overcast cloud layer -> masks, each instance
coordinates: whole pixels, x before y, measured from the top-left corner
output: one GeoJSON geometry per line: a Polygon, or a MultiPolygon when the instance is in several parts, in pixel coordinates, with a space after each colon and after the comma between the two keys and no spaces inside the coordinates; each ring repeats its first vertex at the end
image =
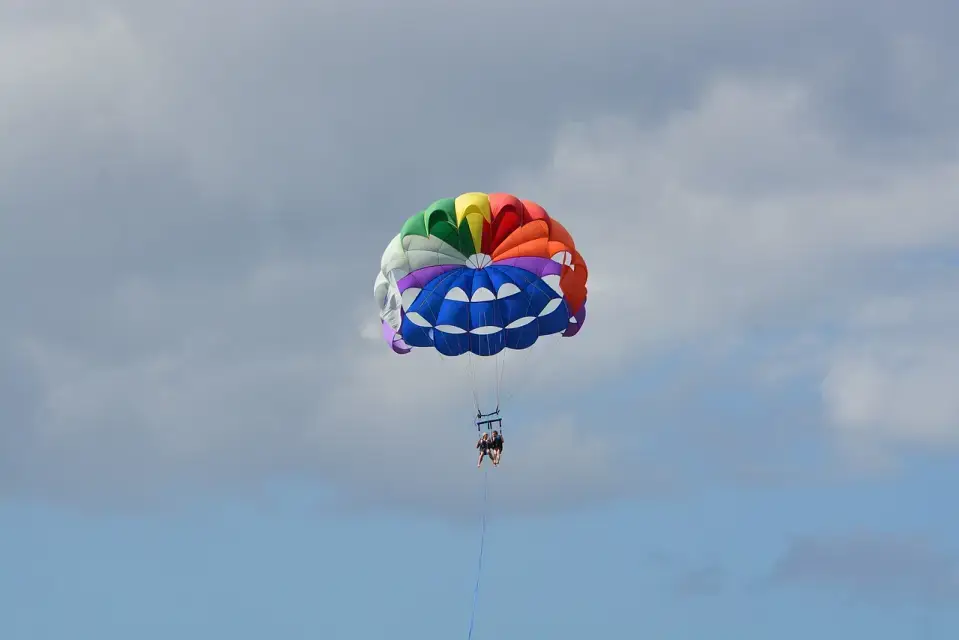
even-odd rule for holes
{"type": "MultiPolygon", "coordinates": [[[[959,441],[959,404],[952,383],[959,375],[959,153],[959,91],[953,79],[959,52],[947,29],[959,22],[956,3],[778,1],[666,2],[393,3],[101,2],[5,2],[0,5],[0,225],[0,493],[75,501],[138,502],[172,488],[246,490],[271,477],[302,473],[333,489],[341,502],[399,503],[449,513],[474,486],[464,369],[431,356],[396,358],[377,340],[371,288],[381,252],[406,217],[437,198],[474,190],[506,190],[541,202],[572,231],[590,267],[590,316],[585,330],[506,374],[537,373],[517,399],[525,427],[511,433],[509,456],[523,463],[497,470],[510,488],[504,509],[549,509],[677,486],[670,470],[718,451],[700,439],[706,413],[660,401],[656,414],[677,423],[683,447],[655,453],[665,468],[645,463],[647,421],[631,400],[599,412],[589,395],[682,353],[688,373],[700,370],[722,351],[771,416],[784,384],[822,385],[807,416],[787,425],[792,439],[815,439],[851,468],[884,468],[905,451],[951,451],[959,441]],[[414,462],[395,453],[397,434],[422,443],[424,455],[414,462]],[[555,401],[576,390],[587,403],[555,401]]],[[[743,456],[781,468],[771,441],[757,436],[728,468],[741,473],[743,456]]]]}
{"type": "Polygon", "coordinates": [[[837,538],[803,538],[795,540],[774,566],[767,578],[768,584],[778,586],[824,586],[838,589],[858,601],[877,601],[885,606],[910,604],[916,601],[929,604],[944,604],[954,606],[959,598],[959,570],[955,557],[922,539],[888,535],[860,534],[837,538]]]}

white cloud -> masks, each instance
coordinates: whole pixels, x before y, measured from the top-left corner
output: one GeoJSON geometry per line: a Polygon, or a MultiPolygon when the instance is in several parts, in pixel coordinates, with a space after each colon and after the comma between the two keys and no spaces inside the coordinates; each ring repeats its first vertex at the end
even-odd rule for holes
{"type": "MultiPolygon", "coordinates": [[[[549,168],[517,182],[572,228],[587,257],[594,286],[592,322],[616,323],[624,332],[635,320],[639,342],[645,334],[678,339],[692,331],[716,329],[730,318],[792,302],[852,273],[863,261],[901,250],[953,245],[959,237],[959,219],[953,213],[959,202],[959,162],[928,166],[904,160],[862,158],[843,148],[817,120],[812,99],[800,85],[727,78],[712,85],[697,109],[679,115],[660,129],[645,132],[624,120],[607,120],[563,132],[549,168]]],[[[611,335],[598,329],[591,336],[611,335]]]]}
{"type": "MultiPolygon", "coordinates": [[[[138,347],[122,356],[31,338],[18,344],[23,372],[37,383],[42,394],[14,482],[22,487],[40,488],[58,496],[86,500],[134,500],[186,481],[210,490],[231,482],[254,483],[272,473],[294,473],[331,483],[353,507],[388,504],[430,508],[458,518],[471,512],[476,484],[470,372],[467,358],[445,359],[425,351],[405,357],[394,356],[383,344],[351,336],[338,321],[324,322],[322,301],[337,290],[318,263],[263,263],[227,286],[202,281],[161,287],[139,278],[124,280],[100,318],[118,339],[130,339],[138,347]],[[57,474],[47,474],[44,462],[56,464],[57,474]]],[[[570,416],[553,416],[549,409],[531,424],[516,413],[505,413],[509,456],[516,461],[496,470],[510,488],[496,503],[502,512],[530,512],[616,493],[623,485],[613,480],[621,470],[603,437],[587,431],[574,435],[570,416]]],[[[496,379],[495,361],[474,366],[480,392],[496,379]]],[[[505,376],[508,384],[530,372],[519,366],[505,376]]]]}
{"type": "MultiPolygon", "coordinates": [[[[449,48],[459,57],[435,56],[435,47],[409,47],[410,34],[373,25],[365,11],[339,13],[282,5],[236,11],[222,25],[217,5],[181,3],[191,14],[128,2],[114,13],[75,8],[60,21],[11,22],[0,38],[0,80],[12,98],[0,105],[1,254],[15,266],[0,272],[6,306],[0,354],[15,350],[19,359],[0,362],[31,386],[16,439],[4,440],[0,459],[16,461],[9,490],[134,493],[185,477],[217,483],[286,471],[307,473],[342,490],[342,495],[455,509],[475,486],[466,366],[429,357],[395,357],[380,341],[369,289],[379,252],[409,208],[468,178],[470,188],[500,170],[507,189],[540,201],[573,231],[591,268],[589,321],[577,338],[508,358],[507,387],[542,424],[525,425],[526,415],[510,414],[508,451],[497,477],[511,482],[506,508],[518,509],[615,494],[641,483],[625,463],[622,434],[633,425],[592,425],[572,436],[582,414],[555,416],[540,406],[610,379],[642,357],[696,341],[734,344],[757,325],[801,330],[815,348],[803,349],[805,371],[833,368],[827,405],[838,424],[878,423],[861,431],[890,431],[879,416],[903,416],[919,401],[932,407],[917,431],[941,437],[954,410],[937,386],[904,381],[901,365],[865,342],[834,346],[808,326],[811,317],[836,322],[877,289],[866,269],[902,252],[954,246],[959,235],[957,167],[952,159],[902,152],[865,154],[834,130],[834,106],[814,77],[720,77],[680,111],[674,100],[741,52],[689,69],[701,50],[682,50],[679,63],[660,66],[661,46],[679,31],[720,50],[731,32],[714,28],[713,15],[729,16],[728,6],[671,15],[664,3],[617,22],[616,39],[598,26],[608,20],[593,8],[546,24],[535,10],[504,26],[501,41],[534,27],[549,30],[529,58],[490,44],[449,48]],[[639,42],[648,48],[629,56],[629,77],[641,66],[675,78],[675,84],[628,95],[618,86],[589,90],[604,71],[616,72],[607,52],[639,42]],[[593,113],[600,103],[619,115],[562,128],[546,165],[519,176],[509,166],[537,156],[548,127],[568,113],[593,113]],[[856,393],[856,372],[878,367],[882,401],[856,393]],[[522,110],[510,100],[487,100],[490,85],[522,98],[522,110]],[[560,53],[579,66],[554,72],[560,53]],[[596,43],[554,36],[595,33],[596,43]],[[648,114],[631,112],[623,104],[651,104],[648,114]],[[468,151],[436,157],[449,143],[468,151]],[[397,452],[412,441],[416,456],[397,452]]],[[[950,373],[949,360],[935,351],[950,339],[946,331],[917,341],[908,333],[916,318],[907,304],[887,324],[925,372],[950,373]]],[[[747,34],[798,22],[809,3],[794,3],[754,23],[736,22],[747,34]]],[[[937,47],[905,39],[895,75],[907,75],[937,47]]],[[[943,71],[913,77],[909,92],[926,91],[943,71]]],[[[833,61],[836,45],[816,42],[815,48],[833,61]]],[[[436,30],[428,20],[413,20],[425,36],[436,30]]],[[[905,108],[920,108],[911,94],[899,96],[905,108]]],[[[743,15],[757,16],[752,0],[743,15]]]]}
{"type": "Polygon", "coordinates": [[[29,174],[41,163],[65,159],[99,141],[107,139],[162,148],[170,144],[169,131],[158,131],[158,123],[164,121],[169,89],[161,67],[121,13],[100,11],[67,20],[29,22],[0,27],[0,86],[4,86],[4,99],[0,104],[0,133],[5,141],[0,153],[0,175],[22,179],[46,177],[29,174]]]}
{"type": "MultiPolygon", "coordinates": [[[[540,200],[572,230],[591,268],[590,319],[579,337],[522,355],[546,360],[509,367],[515,381],[534,371],[541,380],[522,393],[560,394],[607,377],[639,355],[695,339],[719,340],[747,332],[752,323],[801,324],[804,312],[873,287],[861,265],[905,250],[953,244],[959,235],[957,166],[861,159],[842,147],[817,120],[811,97],[801,84],[725,79],[714,84],[697,107],[650,131],[621,120],[605,120],[563,131],[549,167],[518,182],[515,192],[540,200]]],[[[123,279],[102,320],[123,335],[152,339],[120,363],[36,342],[29,359],[46,392],[37,434],[90,442],[121,423],[130,455],[159,482],[175,468],[202,475],[212,468],[229,475],[288,467],[317,474],[359,496],[377,486],[382,498],[401,474],[406,488],[394,501],[421,499],[451,508],[470,487],[469,379],[463,358],[451,363],[426,352],[401,358],[389,352],[363,320],[342,331],[345,318],[324,304],[341,285],[318,255],[293,261],[256,262],[225,284],[185,280],[158,286],[142,278],[123,279]],[[419,455],[404,456],[402,443],[410,439],[419,455]]],[[[579,491],[613,495],[630,484],[608,430],[584,430],[574,439],[568,423],[510,431],[514,465],[497,471],[514,479],[510,502],[516,509],[579,491]]],[[[840,424],[868,420],[903,421],[919,402],[932,407],[923,432],[941,431],[955,411],[945,384],[921,384],[903,369],[897,378],[862,373],[875,362],[854,351],[838,356],[830,381],[829,407],[840,424]]],[[[916,352],[946,380],[952,364],[934,343],[916,352]]],[[[72,456],[96,455],[96,447],[74,447],[72,456]]],[[[900,321],[911,316],[899,307],[900,321]]]]}
{"type": "MultiPolygon", "coordinates": [[[[918,301],[911,290],[881,306],[857,306],[889,291],[891,265],[916,253],[959,249],[959,157],[936,162],[912,156],[864,156],[843,144],[818,117],[815,97],[802,83],[726,77],[712,84],[696,108],[677,114],[661,128],[646,131],[618,117],[570,127],[560,135],[550,165],[516,180],[516,191],[540,201],[573,232],[591,270],[588,329],[576,338],[581,367],[603,370],[613,361],[692,340],[723,341],[760,327],[800,333],[806,346],[776,365],[777,376],[797,365],[801,371],[825,376],[825,404],[837,424],[905,438],[943,440],[959,437],[959,407],[952,392],[959,331],[938,312],[959,302],[948,285],[918,301]],[[895,327],[895,334],[877,334],[870,343],[857,344],[850,331],[838,345],[816,328],[817,323],[838,324],[869,317],[895,327]]],[[[918,282],[938,282],[950,272],[942,268],[912,276],[895,276],[913,289],[918,282]]]]}
{"type": "MultiPolygon", "coordinates": [[[[935,449],[959,443],[959,397],[955,392],[954,381],[959,374],[959,298],[954,277],[940,276],[923,288],[910,281],[911,289],[865,301],[853,314],[842,339],[829,354],[828,373],[823,382],[823,397],[830,420],[851,443],[873,440],[886,444],[904,444],[935,449]]],[[[943,268],[949,274],[955,270],[943,268]]]]}

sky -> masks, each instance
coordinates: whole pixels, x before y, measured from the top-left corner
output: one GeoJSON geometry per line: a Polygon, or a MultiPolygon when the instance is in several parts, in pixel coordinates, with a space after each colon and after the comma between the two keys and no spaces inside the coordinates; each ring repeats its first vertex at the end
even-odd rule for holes
{"type": "Polygon", "coordinates": [[[120,639],[447,639],[468,635],[484,509],[488,516],[474,638],[846,639],[943,640],[959,634],[959,522],[951,505],[959,478],[959,219],[959,43],[952,36],[959,5],[945,0],[711,0],[410,2],[0,0],[0,524],[0,636],[5,640],[120,639]],[[382,342],[372,289],[381,254],[407,218],[438,199],[472,191],[507,192],[539,202],[571,232],[589,267],[589,317],[580,334],[507,356],[503,383],[506,448],[499,469],[476,469],[470,383],[465,362],[422,351],[399,358],[382,342]]]}

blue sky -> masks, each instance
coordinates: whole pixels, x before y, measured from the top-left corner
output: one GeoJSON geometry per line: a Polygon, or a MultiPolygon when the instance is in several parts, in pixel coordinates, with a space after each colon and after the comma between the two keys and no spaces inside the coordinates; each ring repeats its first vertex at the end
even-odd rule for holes
{"type": "Polygon", "coordinates": [[[372,287],[383,250],[406,218],[435,200],[469,191],[504,191],[537,201],[570,230],[589,267],[589,317],[581,333],[508,357],[504,386],[507,445],[503,465],[490,473],[490,519],[475,638],[651,637],[673,639],[954,638],[959,630],[959,525],[951,506],[959,445],[959,214],[959,99],[954,1],[700,0],[473,2],[176,2],[51,0],[0,3],[0,505],[0,637],[4,640],[170,638],[446,638],[466,635],[477,561],[483,472],[475,468],[469,376],[465,365],[422,353],[398,358],[382,343],[372,287]]]}
{"type": "MultiPolygon", "coordinates": [[[[71,513],[34,504],[7,504],[0,521],[4,531],[2,595],[4,637],[45,639],[77,634],[108,638],[135,635],[146,639],[171,637],[296,638],[456,637],[466,632],[478,544],[479,525],[453,528],[434,520],[382,514],[334,519],[317,510],[311,490],[279,486],[268,498],[219,501],[176,514],[112,516],[71,513]]],[[[842,488],[765,491],[715,490],[692,499],[609,505],[576,513],[490,522],[475,637],[521,638],[541,634],[557,638],[646,634],[672,638],[724,637],[757,638],[855,637],[883,638],[951,638],[957,626],[956,614],[895,592],[895,575],[876,592],[890,595],[890,607],[859,600],[842,582],[855,576],[826,577],[808,587],[764,584],[773,565],[797,535],[839,535],[874,530],[884,535],[925,534],[948,550],[956,538],[956,525],[944,526],[943,510],[952,473],[933,466],[902,479],[842,488]]],[[[492,479],[491,498],[510,490],[492,479]]]]}

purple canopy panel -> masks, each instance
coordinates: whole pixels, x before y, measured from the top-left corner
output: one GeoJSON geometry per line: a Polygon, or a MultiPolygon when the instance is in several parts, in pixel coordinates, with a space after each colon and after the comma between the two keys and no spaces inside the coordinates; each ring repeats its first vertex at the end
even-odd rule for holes
{"type": "Polygon", "coordinates": [[[437,276],[455,269],[463,268],[463,265],[451,264],[453,265],[440,265],[420,268],[401,278],[397,283],[400,293],[411,287],[424,288],[431,280],[437,276]]]}
{"type": "Polygon", "coordinates": [[[579,311],[571,318],[567,328],[562,335],[565,337],[574,337],[580,330],[585,321],[586,315],[586,305],[585,301],[579,311]]]}
{"type": "Polygon", "coordinates": [[[392,327],[387,322],[383,321],[382,323],[382,330],[384,338],[394,352],[400,354],[408,354],[412,349],[392,327]]]}

